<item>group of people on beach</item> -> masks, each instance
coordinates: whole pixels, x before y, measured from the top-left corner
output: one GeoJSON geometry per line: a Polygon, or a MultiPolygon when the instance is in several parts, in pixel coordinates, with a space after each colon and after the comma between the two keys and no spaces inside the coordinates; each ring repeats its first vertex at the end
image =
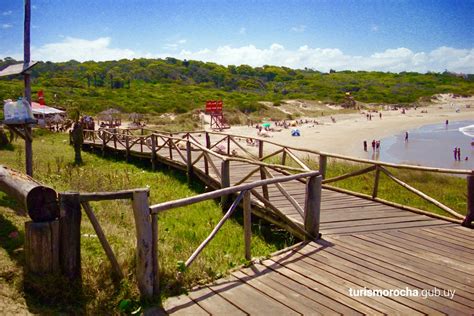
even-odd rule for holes
{"type": "MultiPolygon", "coordinates": [[[[454,155],[454,157],[455,161],[461,161],[461,148],[459,147],[455,147],[453,151],[454,155]]],[[[466,156],[464,160],[466,161],[468,160],[468,156],[466,156]]]]}
{"type": "MultiPolygon", "coordinates": [[[[380,150],[380,146],[381,144],[380,140],[376,141],[377,140],[372,140],[371,147],[372,145],[372,150],[373,152],[378,151],[380,150]]],[[[368,145],[366,140],[363,141],[364,151],[368,151],[368,145]]]]}

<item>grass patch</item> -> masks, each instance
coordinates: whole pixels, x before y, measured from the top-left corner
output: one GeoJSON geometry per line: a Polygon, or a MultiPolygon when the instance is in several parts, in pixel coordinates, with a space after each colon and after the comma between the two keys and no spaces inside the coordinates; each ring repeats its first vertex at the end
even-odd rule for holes
{"type": "MultiPolygon", "coordinates": [[[[435,199],[459,213],[466,216],[467,208],[467,190],[465,177],[461,177],[441,174],[432,172],[402,169],[387,168],[395,177],[435,199]]],[[[378,192],[377,196],[382,199],[427,211],[444,216],[453,217],[452,215],[442,210],[436,206],[408,190],[397,184],[381,171],[379,181],[378,192]]],[[[329,185],[359,193],[371,195],[374,187],[375,171],[328,184],[329,185]]],[[[328,158],[326,175],[326,179],[338,176],[366,168],[370,166],[370,164],[342,161],[338,159],[328,158]]],[[[313,170],[319,170],[319,163],[314,159],[314,155],[303,156],[303,162],[313,170]]],[[[299,168],[301,167],[291,159],[287,158],[286,165],[299,168]]],[[[281,158],[271,157],[266,161],[272,163],[281,163],[281,158]]]]}
{"type": "MultiPolygon", "coordinates": [[[[81,230],[81,244],[83,271],[83,289],[74,288],[59,280],[25,280],[22,272],[24,223],[29,218],[18,216],[14,211],[16,204],[0,192],[0,284],[11,286],[18,297],[25,297],[30,309],[40,312],[116,313],[121,310],[132,309],[147,302],[139,302],[139,295],[134,275],[135,260],[134,253],[136,244],[132,209],[130,201],[117,200],[90,203],[127,278],[118,284],[113,280],[110,265],[90,223],[84,213],[81,230]],[[47,301],[47,297],[59,295],[63,299],[47,301]],[[8,237],[12,232],[19,232],[15,240],[8,237]],[[51,287],[52,281],[64,285],[51,287]]],[[[75,167],[73,149],[68,144],[68,136],[35,130],[33,146],[33,166],[35,178],[59,191],[107,191],[145,187],[150,187],[150,200],[152,204],[199,194],[206,189],[198,182],[189,186],[183,173],[167,170],[152,172],[146,161],[135,160],[131,165],[112,155],[103,158],[99,155],[83,152],[84,165],[75,167]]],[[[163,297],[182,293],[194,285],[208,282],[226,274],[229,269],[245,263],[242,220],[240,212],[227,222],[214,239],[182,277],[177,278],[177,262],[186,260],[191,253],[210,232],[223,215],[219,204],[213,200],[165,212],[159,218],[159,258],[162,292],[163,297]]],[[[264,257],[277,250],[292,244],[296,241],[287,233],[256,220],[253,223],[252,252],[253,257],[264,257]]],[[[19,170],[24,170],[24,154],[23,141],[18,140],[13,143],[14,150],[0,151],[0,164],[19,170]]]]}

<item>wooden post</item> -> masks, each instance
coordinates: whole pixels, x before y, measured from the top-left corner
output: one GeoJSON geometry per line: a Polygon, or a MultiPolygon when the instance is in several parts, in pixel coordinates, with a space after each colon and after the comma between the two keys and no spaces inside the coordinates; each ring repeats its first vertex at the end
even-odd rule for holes
{"type": "Polygon", "coordinates": [[[113,135],[114,145],[114,149],[117,149],[117,135],[115,132],[113,135]]]}
{"type": "Polygon", "coordinates": [[[80,234],[81,218],[81,209],[79,197],[79,193],[73,192],[59,193],[60,213],[60,264],[62,273],[71,280],[81,280],[81,265],[80,244],[81,232],[80,234]]]}
{"type": "Polygon", "coordinates": [[[140,152],[143,153],[143,147],[144,139],[141,135],[140,140],[140,152]]]}
{"type": "MultiPolygon", "coordinates": [[[[209,175],[209,165],[208,161],[207,156],[204,156],[204,162],[205,174],[208,175],[209,175]]],[[[210,149],[210,136],[208,132],[205,133],[205,138],[206,144],[205,144],[207,149],[210,149]]]]}
{"type": "Polygon", "coordinates": [[[169,157],[172,161],[173,158],[172,147],[172,141],[171,137],[173,137],[173,134],[170,133],[170,138],[168,139],[169,153],[169,157]]]}
{"type": "MultiPolygon", "coordinates": [[[[221,162],[221,188],[223,188],[230,187],[230,161],[226,159],[221,162]]],[[[228,209],[229,205],[229,196],[224,194],[221,198],[221,205],[222,209],[224,212],[228,209]]]]}
{"type": "Polygon", "coordinates": [[[252,234],[251,229],[251,200],[250,191],[248,190],[244,192],[243,203],[243,210],[244,232],[245,254],[246,261],[247,260],[251,260],[251,238],[252,234]]]}
{"type": "Polygon", "coordinates": [[[193,175],[192,156],[192,149],[191,142],[188,140],[186,143],[186,150],[187,176],[188,183],[191,183],[192,173],[193,175]]]}
{"type": "Polygon", "coordinates": [[[153,239],[151,218],[149,208],[148,198],[149,190],[145,189],[133,191],[133,200],[132,204],[134,215],[136,230],[136,238],[137,242],[136,255],[136,274],[138,285],[142,298],[150,298],[153,296],[154,280],[153,257],[153,239]]]}
{"type": "MultiPolygon", "coordinates": [[[[24,12],[25,10],[24,19],[24,65],[27,66],[30,61],[30,32],[31,10],[31,0],[24,0],[24,12]]],[[[26,172],[29,176],[33,177],[32,155],[33,157],[32,146],[32,138],[28,137],[25,137],[25,154],[26,172]]],[[[31,86],[30,73],[28,72],[23,73],[24,79],[24,96],[30,105],[31,107],[31,86]]],[[[31,135],[31,127],[25,125],[24,129],[26,135],[31,135]]]]}
{"type": "Polygon", "coordinates": [[[231,139],[231,136],[227,136],[227,154],[229,157],[230,153],[231,139]]]}
{"type": "Polygon", "coordinates": [[[315,240],[320,238],[319,228],[320,224],[321,194],[322,194],[321,187],[322,189],[322,175],[314,176],[309,178],[306,185],[305,205],[304,222],[305,229],[315,240]]]}
{"type": "Polygon", "coordinates": [[[380,166],[378,165],[376,165],[375,174],[374,185],[373,190],[372,197],[374,200],[377,196],[378,192],[378,187],[380,175],[380,166]]]}
{"type": "Polygon", "coordinates": [[[284,165],[286,164],[287,154],[286,150],[283,150],[282,156],[282,160],[281,164],[284,165]]]}
{"type": "Polygon", "coordinates": [[[463,221],[462,225],[466,227],[471,227],[472,229],[472,223],[474,220],[474,174],[472,174],[467,176],[467,211],[465,219],[463,221]]]}
{"type": "Polygon", "coordinates": [[[152,250],[153,272],[153,277],[154,275],[153,284],[153,292],[155,297],[158,297],[160,292],[159,289],[159,272],[158,249],[158,215],[153,215],[151,216],[152,224],[152,250]]]}
{"type": "MultiPolygon", "coordinates": [[[[262,157],[263,159],[263,141],[261,140],[259,140],[258,151],[258,153],[259,161],[262,157]]],[[[263,195],[265,199],[269,200],[268,186],[267,185],[263,185],[262,187],[263,195]]],[[[262,180],[266,179],[266,174],[264,168],[265,168],[264,166],[260,166],[260,172],[261,178],[262,180]]]]}
{"type": "Polygon", "coordinates": [[[129,138],[128,135],[125,138],[126,154],[126,161],[129,162],[130,152],[129,138]]]}
{"type": "Polygon", "coordinates": [[[107,137],[104,129],[102,132],[102,156],[106,155],[105,154],[106,142],[106,137],[107,137]]]}
{"type": "Polygon", "coordinates": [[[152,151],[151,155],[152,169],[154,171],[156,170],[157,166],[156,167],[157,161],[157,155],[156,151],[157,143],[156,145],[157,140],[156,136],[152,134],[151,137],[151,143],[152,151]]]}
{"type": "Polygon", "coordinates": [[[29,221],[25,223],[25,263],[26,271],[37,274],[46,274],[57,273],[60,271],[59,266],[59,223],[58,219],[53,221],[45,222],[35,222],[29,221]]]}
{"type": "Polygon", "coordinates": [[[319,158],[319,171],[322,177],[322,179],[324,179],[326,178],[327,162],[327,156],[325,155],[320,155],[319,158]]]}

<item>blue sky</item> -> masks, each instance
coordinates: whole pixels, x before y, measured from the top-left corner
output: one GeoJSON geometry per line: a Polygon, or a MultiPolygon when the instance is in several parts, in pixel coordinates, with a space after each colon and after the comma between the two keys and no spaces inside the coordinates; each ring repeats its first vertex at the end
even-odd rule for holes
{"type": "MultiPolygon", "coordinates": [[[[32,59],[59,61],[75,59],[80,61],[146,57],[157,58],[171,56],[182,59],[195,59],[223,64],[248,64],[256,67],[266,64],[283,65],[295,68],[312,68],[325,71],[331,68],[336,69],[398,71],[450,71],[474,73],[474,0],[452,1],[388,1],[374,0],[346,1],[300,0],[249,1],[203,0],[188,1],[96,0],[32,0],[32,59]]],[[[22,56],[23,0],[0,0],[0,57],[11,56],[19,60],[22,56]]]]}

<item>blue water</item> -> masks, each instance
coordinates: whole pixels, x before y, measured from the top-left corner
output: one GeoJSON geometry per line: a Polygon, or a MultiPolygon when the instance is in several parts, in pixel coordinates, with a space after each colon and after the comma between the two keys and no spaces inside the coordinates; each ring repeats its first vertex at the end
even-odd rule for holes
{"type": "Polygon", "coordinates": [[[458,169],[474,169],[474,145],[470,144],[474,141],[474,121],[459,121],[457,122],[449,122],[448,126],[444,122],[440,124],[427,125],[413,130],[408,130],[408,141],[405,143],[405,132],[382,139],[380,153],[374,157],[370,157],[381,161],[397,163],[403,163],[443,168],[458,169]],[[453,151],[455,147],[461,147],[461,161],[455,161],[453,151]],[[467,156],[468,160],[464,160],[467,156]]]}

